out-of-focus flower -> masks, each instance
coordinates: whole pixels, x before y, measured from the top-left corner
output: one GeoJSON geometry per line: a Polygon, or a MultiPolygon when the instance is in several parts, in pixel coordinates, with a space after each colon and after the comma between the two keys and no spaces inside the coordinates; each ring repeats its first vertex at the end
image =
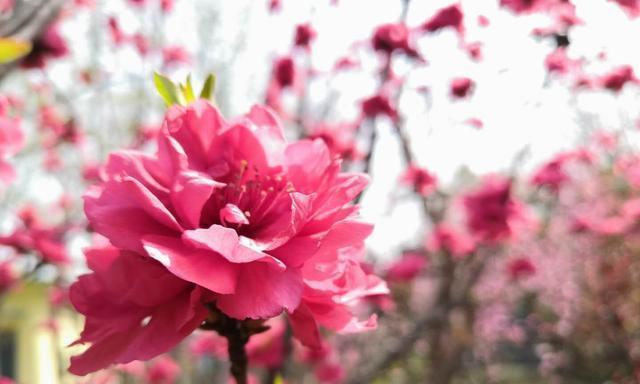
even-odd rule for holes
{"type": "Polygon", "coordinates": [[[562,2],[563,0],[500,0],[500,6],[508,9],[513,12],[517,14],[523,14],[543,11],[548,10],[552,6],[562,2]]]}
{"type": "Polygon", "coordinates": [[[114,45],[119,46],[125,42],[127,38],[124,33],[121,29],[118,21],[114,16],[110,16],[107,22],[109,33],[114,44],[114,45]]]}
{"type": "Polygon", "coordinates": [[[11,247],[18,253],[27,253],[34,252],[40,257],[43,262],[59,265],[63,265],[68,264],[69,260],[64,242],[64,238],[67,228],[60,226],[53,226],[45,224],[38,215],[34,207],[29,206],[20,211],[20,216],[23,225],[18,226],[12,233],[4,236],[0,236],[0,245],[11,247]]]}
{"type": "Polygon", "coordinates": [[[33,43],[32,49],[30,53],[22,59],[21,66],[25,68],[41,68],[45,66],[48,60],[65,56],[68,52],[68,47],[66,42],[59,33],[58,24],[50,24],[33,43]]]}
{"type": "Polygon", "coordinates": [[[172,11],[173,9],[175,0],[160,0],[161,9],[164,13],[168,13],[172,11]]]}
{"type": "Polygon", "coordinates": [[[461,34],[464,32],[463,20],[464,16],[460,4],[457,3],[441,9],[421,26],[423,30],[429,32],[434,32],[448,27],[452,28],[461,34]]]}
{"type": "Polygon", "coordinates": [[[429,171],[414,164],[410,164],[401,177],[401,183],[412,186],[416,192],[423,196],[427,196],[434,192],[437,186],[437,180],[436,176],[429,172],[429,171]]]}
{"type": "Polygon", "coordinates": [[[395,51],[399,51],[411,57],[418,58],[419,54],[410,41],[409,29],[402,23],[398,23],[394,24],[385,24],[378,27],[375,30],[371,40],[374,50],[382,52],[388,56],[395,51]]]}
{"type": "Polygon", "coordinates": [[[483,180],[481,186],[464,197],[463,202],[467,218],[467,225],[470,231],[480,240],[492,242],[506,239],[512,235],[514,230],[513,225],[521,216],[523,208],[513,197],[511,193],[511,181],[507,179],[496,176],[489,176],[483,180]]]}
{"type": "Polygon", "coordinates": [[[163,66],[171,66],[183,64],[188,64],[191,60],[189,53],[181,46],[178,45],[174,46],[166,46],[162,48],[163,66]]]}
{"type": "Polygon", "coordinates": [[[473,42],[464,45],[464,49],[466,50],[472,60],[476,61],[481,61],[483,57],[482,54],[482,43],[478,42],[473,42]]]}
{"type": "Polygon", "coordinates": [[[619,92],[628,83],[638,83],[638,79],[636,78],[633,70],[631,66],[625,65],[626,66],[621,66],[614,69],[608,73],[599,78],[599,82],[601,86],[614,92],[619,92]]]}
{"type": "Polygon", "coordinates": [[[238,319],[267,319],[289,311],[294,335],[307,345],[316,346],[319,342],[318,324],[342,332],[352,332],[374,327],[375,318],[359,322],[349,309],[361,298],[386,292],[385,283],[361,269],[363,242],[373,227],[356,219],[357,208],[349,203],[367,184],[364,175],[340,173],[340,161],[332,157],[321,140],[287,143],[279,121],[265,108],[255,107],[245,116],[228,123],[213,105],[200,99],[187,107],[174,106],[167,113],[155,156],[134,151],[123,151],[111,154],[104,169],[102,183],[91,188],[85,195],[85,211],[93,229],[107,238],[114,247],[93,249],[87,253],[88,263],[93,272],[80,278],[71,288],[71,301],[79,312],[88,317],[79,342],[93,343],[86,353],[73,358],[70,371],[77,374],[86,374],[111,364],[149,358],[166,351],[198,327],[212,304],[227,316],[238,319]],[[139,275],[140,285],[131,286],[132,276],[139,275]],[[162,287],[155,291],[140,288],[157,285],[162,287]]]}
{"type": "Polygon", "coordinates": [[[286,56],[278,59],[274,62],[273,77],[277,85],[281,88],[287,88],[293,86],[296,76],[296,70],[295,63],[292,57],[286,56]]]}
{"type": "Polygon", "coordinates": [[[162,355],[150,362],[145,375],[145,382],[149,384],[172,384],[176,382],[181,372],[180,366],[170,357],[166,355],[162,355]]]}
{"type": "Polygon", "coordinates": [[[481,129],[485,126],[484,125],[483,121],[478,118],[470,118],[465,121],[465,122],[473,127],[477,129],[481,129]]]}
{"type": "Polygon", "coordinates": [[[581,65],[581,61],[577,60],[573,60],[568,57],[566,51],[565,47],[561,47],[556,49],[548,55],[545,59],[545,66],[548,72],[552,73],[565,74],[579,69],[581,65]]]}
{"type": "Polygon", "coordinates": [[[446,223],[439,223],[434,229],[425,242],[425,248],[431,252],[438,252],[442,251],[447,253],[456,258],[461,258],[470,253],[475,249],[475,241],[467,234],[446,223]]]}
{"type": "Polygon", "coordinates": [[[282,4],[281,5],[281,0],[268,0],[268,7],[269,11],[273,13],[281,10],[282,4]]]}
{"type": "Polygon", "coordinates": [[[150,43],[147,37],[140,33],[135,33],[135,34],[131,36],[131,41],[133,42],[134,46],[138,52],[141,56],[145,56],[149,53],[151,46],[150,48],[150,43]]]}
{"type": "Polygon", "coordinates": [[[14,6],[14,0],[0,0],[0,13],[6,13],[11,12],[14,6]]]}
{"type": "Polygon", "coordinates": [[[468,96],[471,92],[474,86],[474,82],[470,78],[464,77],[459,77],[461,78],[456,78],[451,81],[450,88],[451,95],[456,98],[464,98],[468,96]]]}
{"type": "Polygon", "coordinates": [[[398,115],[396,108],[392,105],[390,100],[385,94],[379,93],[362,101],[361,106],[362,112],[365,117],[372,119],[374,119],[379,116],[386,116],[393,120],[397,119],[398,115]]]}
{"type": "Polygon", "coordinates": [[[564,183],[570,179],[564,168],[566,163],[570,158],[566,154],[562,154],[557,156],[550,161],[542,165],[539,169],[534,172],[531,182],[534,185],[547,187],[554,192],[558,192],[564,183]]]}
{"type": "Polygon", "coordinates": [[[402,282],[411,281],[421,273],[427,265],[427,260],[425,255],[413,252],[405,252],[401,257],[387,268],[386,273],[386,281],[402,282]]]}
{"type": "Polygon", "coordinates": [[[619,5],[629,16],[630,17],[634,18],[640,15],[640,1],[638,0],[611,0],[609,1],[613,1],[619,5]]]}
{"type": "Polygon", "coordinates": [[[357,146],[355,134],[356,134],[357,125],[353,123],[330,124],[326,123],[319,123],[312,126],[309,130],[308,137],[312,139],[318,138],[324,141],[332,154],[346,160],[356,161],[362,158],[363,155],[357,146]]]}
{"type": "Polygon", "coordinates": [[[524,257],[518,257],[520,258],[515,258],[509,261],[506,266],[506,272],[511,280],[521,280],[528,277],[533,276],[536,272],[536,267],[528,258],[524,257]]]}
{"type": "Polygon", "coordinates": [[[294,39],[294,45],[300,47],[309,49],[311,43],[315,38],[317,34],[316,32],[310,24],[306,23],[307,24],[300,24],[296,26],[295,34],[294,39]]]}

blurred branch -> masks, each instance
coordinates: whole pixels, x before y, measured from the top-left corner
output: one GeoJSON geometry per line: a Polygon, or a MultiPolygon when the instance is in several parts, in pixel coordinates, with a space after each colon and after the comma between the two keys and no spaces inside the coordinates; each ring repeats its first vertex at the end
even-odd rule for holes
{"type": "MultiPolygon", "coordinates": [[[[57,16],[65,0],[16,0],[13,9],[6,15],[0,16],[0,37],[9,37],[25,41],[34,41],[51,21],[57,16]]],[[[15,67],[16,62],[8,64],[0,65],[0,81],[15,67]]]]}

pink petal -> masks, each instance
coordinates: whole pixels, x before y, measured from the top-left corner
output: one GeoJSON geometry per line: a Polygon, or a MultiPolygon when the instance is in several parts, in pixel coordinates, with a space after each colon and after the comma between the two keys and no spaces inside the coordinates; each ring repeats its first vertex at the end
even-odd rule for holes
{"type": "Polygon", "coordinates": [[[215,189],[223,187],[225,184],[217,182],[203,174],[193,171],[180,172],[171,194],[171,201],[175,211],[188,228],[198,228],[200,223],[203,208],[215,189]]]}
{"type": "Polygon", "coordinates": [[[322,345],[317,324],[314,319],[313,315],[309,309],[305,304],[301,304],[294,312],[289,315],[289,320],[292,328],[293,334],[301,343],[307,347],[315,349],[320,349],[322,345]]]}
{"type": "Polygon", "coordinates": [[[284,269],[284,265],[278,260],[267,254],[260,251],[252,244],[250,239],[244,238],[240,238],[234,229],[224,227],[220,225],[215,224],[206,229],[199,229],[184,231],[183,236],[185,242],[197,248],[216,252],[229,261],[233,263],[249,263],[255,261],[260,261],[274,264],[284,269]]]}
{"type": "Polygon", "coordinates": [[[183,243],[180,239],[160,236],[145,236],[142,241],[149,256],[158,261],[179,278],[189,281],[217,293],[229,294],[235,292],[239,274],[239,268],[210,250],[202,249],[195,250],[183,243]]]}
{"type": "Polygon", "coordinates": [[[220,295],[217,301],[218,308],[228,315],[237,319],[252,318],[268,318],[277,316],[284,310],[291,312],[299,305],[303,289],[302,279],[298,270],[289,268],[284,271],[270,264],[264,263],[243,264],[239,279],[240,283],[236,288],[235,294],[229,295],[220,295]]]}
{"type": "Polygon", "coordinates": [[[249,220],[248,220],[243,212],[234,204],[227,203],[225,207],[220,210],[220,219],[223,224],[229,223],[234,224],[245,224],[243,225],[249,224],[249,220]]]}

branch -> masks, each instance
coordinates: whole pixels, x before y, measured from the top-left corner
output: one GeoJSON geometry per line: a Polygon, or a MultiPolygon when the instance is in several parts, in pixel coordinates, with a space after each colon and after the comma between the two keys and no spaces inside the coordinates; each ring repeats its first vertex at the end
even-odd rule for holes
{"type": "MultiPolygon", "coordinates": [[[[34,41],[42,32],[46,27],[58,14],[65,0],[34,0],[30,1],[22,0],[16,0],[14,7],[7,15],[0,18],[0,37],[9,37],[25,41],[34,41]]],[[[0,65],[0,81],[15,67],[16,62],[0,65]]]]}

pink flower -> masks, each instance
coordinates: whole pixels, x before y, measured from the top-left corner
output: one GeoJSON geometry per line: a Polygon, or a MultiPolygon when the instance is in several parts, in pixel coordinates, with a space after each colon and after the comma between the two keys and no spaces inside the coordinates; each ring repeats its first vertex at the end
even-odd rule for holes
{"type": "Polygon", "coordinates": [[[388,56],[395,51],[399,51],[411,57],[418,58],[419,54],[413,46],[409,39],[409,29],[403,23],[398,23],[396,24],[385,24],[378,27],[375,30],[371,41],[374,50],[384,53],[388,56]]]}
{"type": "Polygon", "coordinates": [[[483,56],[482,55],[482,43],[478,42],[473,42],[464,45],[464,48],[467,52],[472,60],[477,61],[481,61],[483,56]]]}
{"type": "Polygon", "coordinates": [[[7,13],[13,10],[14,6],[14,0],[0,0],[0,13],[7,13]]]}
{"type": "Polygon", "coordinates": [[[171,12],[174,6],[174,4],[175,0],[160,0],[161,11],[162,9],[163,13],[167,13],[171,12]]]}
{"type": "Polygon", "coordinates": [[[118,20],[113,16],[108,17],[108,27],[110,35],[114,45],[119,46],[127,40],[125,35],[121,29],[118,20]]]}
{"type": "Polygon", "coordinates": [[[126,363],[136,360],[147,360],[172,348],[201,324],[207,314],[206,309],[199,303],[204,290],[175,276],[152,259],[136,253],[108,246],[100,248],[93,248],[86,251],[87,263],[93,273],[82,276],[70,288],[70,299],[77,311],[87,316],[84,330],[75,344],[89,342],[93,343],[82,355],[71,358],[70,372],[79,376],[104,368],[113,363],[126,363]]]}
{"type": "Polygon", "coordinates": [[[71,302],[88,318],[80,341],[93,343],[87,352],[74,360],[70,369],[73,373],[84,374],[112,364],[150,358],[166,351],[199,326],[207,312],[206,305],[214,305],[227,316],[237,319],[267,319],[288,311],[295,336],[311,346],[318,342],[317,324],[347,333],[375,326],[374,320],[357,321],[350,309],[360,298],[387,290],[382,280],[364,272],[360,266],[364,241],[373,227],[356,219],[357,207],[349,204],[367,184],[366,176],[340,172],[340,161],[332,157],[322,140],[306,140],[288,143],[279,122],[269,110],[256,106],[247,115],[229,122],[208,102],[200,100],[187,107],[174,106],[167,113],[155,155],[128,150],[111,154],[103,171],[103,182],[89,189],[85,196],[85,212],[92,227],[115,247],[90,252],[86,255],[93,273],[84,276],[71,287],[71,302]],[[119,286],[117,280],[136,281],[138,274],[144,287],[159,286],[158,290],[138,289],[130,284],[119,286]],[[140,322],[150,316],[150,322],[140,322]]]}
{"type": "Polygon", "coordinates": [[[324,141],[332,154],[346,160],[358,160],[363,156],[357,145],[355,136],[356,132],[356,125],[352,123],[329,124],[325,123],[318,123],[311,127],[307,137],[313,139],[318,138],[324,141]]]}
{"type": "Polygon", "coordinates": [[[9,183],[14,179],[15,173],[13,168],[5,159],[16,154],[24,146],[24,136],[20,126],[20,120],[9,116],[8,106],[8,100],[5,98],[0,98],[0,185],[9,183]]]}
{"type": "Polygon", "coordinates": [[[165,66],[170,66],[182,64],[188,64],[191,59],[189,54],[183,47],[179,46],[167,46],[162,48],[163,64],[165,66]]]}
{"type": "Polygon", "coordinates": [[[49,59],[64,57],[68,52],[68,48],[66,42],[62,37],[59,32],[57,24],[53,24],[48,26],[34,42],[31,52],[21,61],[21,66],[25,68],[40,68],[44,67],[49,59]]]}
{"type": "Polygon", "coordinates": [[[387,268],[386,280],[400,282],[404,281],[411,281],[423,271],[427,264],[427,260],[425,256],[414,252],[405,252],[400,259],[396,261],[387,268]]]}
{"type": "Polygon", "coordinates": [[[149,52],[151,48],[150,43],[147,37],[140,33],[137,33],[130,37],[136,49],[141,56],[146,56],[149,52]]]}
{"type": "Polygon", "coordinates": [[[471,92],[474,86],[474,82],[470,78],[464,77],[459,77],[461,78],[456,78],[451,81],[450,88],[451,95],[456,98],[464,98],[468,96],[471,92]]]}
{"type": "Polygon", "coordinates": [[[557,193],[565,182],[569,180],[569,177],[564,168],[566,162],[569,158],[565,155],[559,155],[550,161],[542,165],[534,174],[530,182],[534,185],[547,187],[552,191],[557,193]]]}
{"type": "Polygon", "coordinates": [[[572,60],[567,56],[565,47],[561,47],[556,49],[548,55],[545,59],[545,66],[548,72],[552,73],[555,72],[561,74],[565,74],[580,68],[581,61],[577,60],[572,60]]]}
{"type": "Polygon", "coordinates": [[[162,355],[152,361],[148,367],[145,377],[145,382],[151,384],[172,384],[176,382],[181,372],[180,366],[170,357],[166,355],[162,355]]]}
{"type": "Polygon", "coordinates": [[[472,252],[475,248],[475,243],[469,235],[460,231],[449,225],[444,223],[441,223],[437,225],[428,238],[425,243],[425,248],[431,252],[445,252],[458,259],[463,257],[472,252]]]}
{"type": "Polygon", "coordinates": [[[477,129],[482,129],[484,126],[484,124],[482,120],[478,118],[470,118],[465,121],[465,122],[473,127],[477,129]]]}
{"type": "Polygon", "coordinates": [[[614,92],[620,92],[626,83],[638,83],[638,80],[635,76],[632,67],[628,65],[625,65],[614,69],[610,72],[599,79],[601,86],[614,92]]]}
{"type": "Polygon", "coordinates": [[[59,265],[65,265],[69,263],[69,259],[66,250],[63,237],[67,230],[67,228],[60,226],[53,226],[43,223],[33,207],[29,206],[20,212],[20,217],[22,221],[22,225],[15,228],[13,232],[5,236],[0,236],[0,246],[4,245],[13,248],[17,253],[26,254],[31,252],[35,252],[43,262],[59,265]]]}
{"type": "Polygon", "coordinates": [[[616,2],[629,16],[630,17],[634,18],[640,15],[640,1],[638,0],[609,0],[616,2]]]}
{"type": "Polygon", "coordinates": [[[310,43],[314,40],[317,34],[310,24],[306,24],[302,24],[298,25],[297,24],[294,39],[294,45],[300,47],[309,49],[310,43]]]}
{"type": "Polygon", "coordinates": [[[449,27],[453,28],[460,34],[464,32],[463,20],[464,16],[460,4],[457,3],[441,9],[438,12],[422,25],[422,29],[429,32],[434,32],[449,27]]]}
{"type": "Polygon", "coordinates": [[[500,0],[500,6],[508,9],[513,12],[517,14],[523,14],[544,11],[548,9],[555,4],[560,3],[565,0],[500,0]]]}
{"type": "Polygon", "coordinates": [[[293,60],[290,56],[286,56],[276,60],[274,63],[273,73],[273,77],[276,83],[280,88],[284,88],[291,87],[294,83],[296,75],[296,71],[295,64],[293,60]]]}
{"type": "Polygon", "coordinates": [[[507,263],[506,270],[508,275],[511,280],[521,280],[525,278],[529,277],[535,274],[536,270],[535,266],[528,258],[524,257],[520,257],[511,260],[507,263]]]}
{"type": "Polygon", "coordinates": [[[268,0],[268,8],[271,13],[273,13],[281,10],[282,4],[281,5],[281,0],[268,0]]]}
{"type": "Polygon", "coordinates": [[[512,235],[514,220],[519,218],[522,210],[521,206],[516,202],[511,194],[511,181],[497,176],[490,176],[485,179],[479,188],[464,197],[463,202],[467,218],[467,225],[470,231],[481,240],[490,242],[504,240],[512,235]]]}
{"type": "Polygon", "coordinates": [[[427,196],[434,192],[437,186],[437,178],[427,170],[416,165],[411,164],[405,171],[401,178],[401,183],[412,186],[416,192],[423,196],[427,196]]]}
{"type": "Polygon", "coordinates": [[[397,119],[398,115],[396,108],[391,104],[391,102],[387,96],[381,93],[379,93],[362,101],[361,106],[363,115],[368,118],[373,119],[381,115],[389,117],[391,119],[397,119]]]}

